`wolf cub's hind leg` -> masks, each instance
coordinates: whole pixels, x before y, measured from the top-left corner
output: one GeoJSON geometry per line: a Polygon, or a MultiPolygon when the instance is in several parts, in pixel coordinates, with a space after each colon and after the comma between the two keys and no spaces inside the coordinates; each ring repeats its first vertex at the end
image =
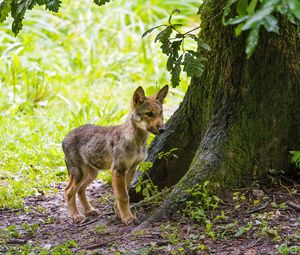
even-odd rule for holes
{"type": "Polygon", "coordinates": [[[70,174],[69,178],[70,178],[68,183],[65,189],[65,197],[67,204],[69,212],[72,218],[75,223],[79,223],[85,220],[85,216],[80,213],[77,207],[76,202],[76,195],[82,183],[82,178],[79,180],[78,180],[73,176],[75,175],[70,174]]]}
{"type": "Polygon", "coordinates": [[[91,205],[87,199],[86,194],[86,189],[91,182],[96,179],[97,175],[98,175],[98,171],[89,167],[85,167],[89,169],[85,169],[87,174],[83,181],[78,191],[78,197],[81,204],[83,208],[85,215],[90,216],[95,216],[99,214],[99,211],[91,206],[91,205]]]}

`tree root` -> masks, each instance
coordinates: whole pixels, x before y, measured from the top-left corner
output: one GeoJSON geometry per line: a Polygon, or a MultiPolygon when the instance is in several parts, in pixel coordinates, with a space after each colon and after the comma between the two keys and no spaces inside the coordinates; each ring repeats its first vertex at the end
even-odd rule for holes
{"type": "Polygon", "coordinates": [[[161,191],[157,193],[150,197],[148,197],[141,201],[132,205],[131,208],[139,208],[145,205],[152,205],[157,206],[167,195],[170,191],[170,189],[168,188],[166,188],[161,191]]]}

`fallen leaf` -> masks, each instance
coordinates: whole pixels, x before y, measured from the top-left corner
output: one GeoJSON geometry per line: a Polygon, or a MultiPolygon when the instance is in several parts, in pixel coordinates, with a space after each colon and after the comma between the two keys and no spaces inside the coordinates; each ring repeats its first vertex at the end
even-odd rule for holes
{"type": "Polygon", "coordinates": [[[245,255],[256,255],[257,254],[257,250],[253,248],[249,249],[247,249],[244,254],[245,255]]]}
{"type": "Polygon", "coordinates": [[[262,198],[265,194],[263,190],[257,189],[253,189],[252,192],[253,196],[257,198],[262,198]]]}

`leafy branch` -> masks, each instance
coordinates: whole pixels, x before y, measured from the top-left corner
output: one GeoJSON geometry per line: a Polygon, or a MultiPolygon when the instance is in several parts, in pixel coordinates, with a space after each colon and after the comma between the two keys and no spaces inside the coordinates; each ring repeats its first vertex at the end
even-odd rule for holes
{"type": "Polygon", "coordinates": [[[111,1],[112,0],[94,0],[94,3],[98,5],[99,6],[105,5],[107,3],[111,1]]]}
{"type": "Polygon", "coordinates": [[[250,58],[254,51],[258,43],[259,37],[259,31],[262,26],[269,32],[274,32],[279,34],[279,28],[277,16],[276,14],[280,14],[287,17],[289,21],[294,24],[299,24],[300,16],[300,0],[229,0],[226,5],[224,9],[223,18],[223,25],[236,25],[235,32],[236,36],[238,36],[245,31],[249,31],[247,40],[246,53],[248,58],[250,58]],[[235,16],[231,17],[234,12],[235,16]]]}
{"type": "Polygon", "coordinates": [[[195,41],[197,45],[207,51],[210,51],[210,46],[207,44],[196,35],[191,33],[201,28],[200,26],[184,33],[182,33],[177,29],[184,25],[172,22],[173,15],[181,12],[176,8],[169,17],[167,25],[163,24],[152,28],[144,32],[142,36],[143,38],[154,31],[154,30],[163,28],[157,35],[154,42],[160,42],[162,51],[168,57],[166,66],[171,75],[171,83],[173,87],[179,86],[180,80],[180,74],[182,70],[186,73],[188,77],[200,77],[203,71],[205,59],[201,55],[198,51],[190,50],[186,50],[184,47],[184,43],[185,39],[190,38],[195,41]]]}
{"type": "MultiPolygon", "coordinates": [[[[45,6],[45,9],[54,12],[58,12],[62,2],[61,0],[3,0],[0,4],[0,23],[3,23],[9,15],[10,14],[13,19],[12,28],[12,32],[16,35],[19,33],[22,28],[23,24],[22,24],[26,11],[31,10],[32,10],[34,6],[38,5],[39,6],[45,6]]],[[[101,6],[112,0],[94,0],[94,3],[100,6],[101,6]]]]}
{"type": "Polygon", "coordinates": [[[3,0],[0,4],[0,23],[4,22],[9,15],[10,14],[12,15],[11,16],[14,20],[12,24],[12,31],[16,36],[22,28],[22,22],[24,18],[26,11],[29,10],[33,9],[33,7],[37,5],[41,6],[44,5],[46,10],[52,11],[57,13],[61,5],[61,1],[59,0],[3,0]]]}

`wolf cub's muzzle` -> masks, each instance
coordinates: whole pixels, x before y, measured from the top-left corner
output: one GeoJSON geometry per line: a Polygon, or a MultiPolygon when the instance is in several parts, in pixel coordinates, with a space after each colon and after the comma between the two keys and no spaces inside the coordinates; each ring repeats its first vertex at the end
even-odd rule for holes
{"type": "Polygon", "coordinates": [[[164,133],[165,129],[164,125],[163,127],[151,127],[147,129],[148,131],[155,135],[159,135],[163,133],[164,133]]]}
{"type": "Polygon", "coordinates": [[[165,127],[161,128],[158,129],[159,133],[160,134],[164,133],[165,129],[165,127]]]}

